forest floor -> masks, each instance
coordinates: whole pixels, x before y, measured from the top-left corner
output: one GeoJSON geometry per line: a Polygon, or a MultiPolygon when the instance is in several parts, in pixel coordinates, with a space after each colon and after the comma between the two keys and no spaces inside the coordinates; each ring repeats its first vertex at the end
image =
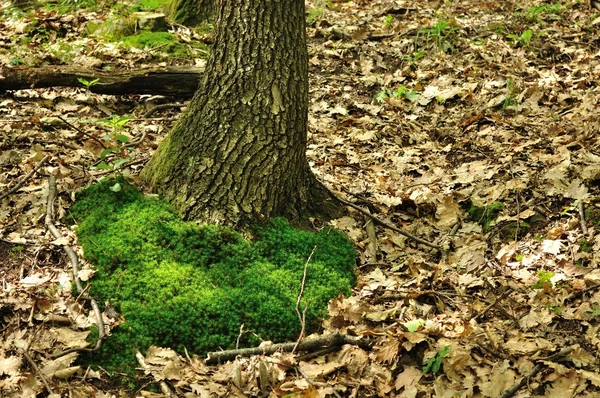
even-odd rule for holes
{"type": "MultiPolygon", "coordinates": [[[[308,157],[316,175],[334,191],[395,226],[449,249],[442,254],[377,224],[373,231],[362,213],[349,209],[349,215],[332,222],[354,240],[359,252],[359,282],[352,296],[331,301],[329,319],[324,322],[324,333],[340,332],[373,339],[369,351],[353,345],[310,358],[281,353],[239,359],[220,366],[207,366],[201,358],[178,355],[167,349],[152,349],[145,355],[150,368],[138,381],[138,396],[164,396],[154,387],[161,380],[178,396],[270,396],[529,397],[600,397],[600,11],[583,1],[426,1],[359,0],[308,3],[310,92],[308,157]]],[[[0,94],[0,360],[0,395],[8,397],[52,393],[84,398],[134,394],[126,386],[110,385],[106,372],[78,368],[74,354],[52,360],[50,353],[84,345],[94,314],[71,295],[68,261],[62,246],[77,243],[64,219],[76,191],[121,165],[120,155],[130,164],[121,171],[136,175],[178,116],[173,109],[146,119],[142,115],[157,102],[177,100],[137,95],[115,96],[93,94],[81,87],[9,91],[0,94]],[[97,168],[102,150],[98,142],[116,128],[132,140],[144,138],[129,150],[105,161],[105,169],[97,168]],[[57,176],[59,193],[55,220],[64,238],[55,239],[45,227],[49,173],[57,176]]],[[[199,65],[202,57],[174,60],[162,56],[160,48],[150,51],[128,50],[85,34],[87,26],[104,15],[102,10],[61,13],[43,9],[16,16],[0,1],[0,66],[66,64],[101,67],[109,65],[116,71],[166,64],[199,65]]],[[[174,34],[190,37],[190,31],[178,26],[174,34]]],[[[93,272],[85,265],[82,279],[93,272]]]]}

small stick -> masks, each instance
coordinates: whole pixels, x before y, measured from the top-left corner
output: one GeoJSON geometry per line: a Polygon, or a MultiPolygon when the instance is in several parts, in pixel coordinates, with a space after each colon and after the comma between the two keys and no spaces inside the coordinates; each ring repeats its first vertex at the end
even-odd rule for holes
{"type": "Polygon", "coordinates": [[[471,319],[476,320],[477,320],[490,310],[490,309],[501,301],[506,298],[511,294],[513,293],[513,290],[508,290],[505,292],[499,297],[491,303],[474,317],[471,319]]]}
{"type": "Polygon", "coordinates": [[[18,183],[12,188],[7,191],[1,195],[0,196],[0,200],[4,199],[7,196],[15,192],[22,187],[25,183],[27,181],[33,176],[33,174],[37,172],[48,159],[50,159],[50,155],[46,155],[43,159],[39,161],[32,171],[31,171],[18,183]]]}
{"type": "MultiPolygon", "coordinates": [[[[138,362],[142,368],[146,371],[151,374],[150,370],[148,366],[145,361],[144,357],[139,350],[136,350],[136,351],[135,355],[138,362]]],[[[173,393],[164,380],[160,380],[159,383],[160,388],[163,394],[169,398],[174,396],[174,394],[173,393]]]]}
{"type": "Polygon", "coordinates": [[[49,394],[53,396],[53,391],[45,377],[31,357],[27,352],[23,352],[24,355],[27,360],[31,365],[34,370],[40,377],[49,394]]]}
{"type": "MultiPolygon", "coordinates": [[[[238,356],[269,355],[279,351],[286,352],[290,352],[296,346],[296,342],[275,344],[267,346],[215,352],[208,352],[206,362],[208,364],[215,364],[234,359],[238,356]]],[[[341,333],[337,333],[309,339],[302,341],[297,347],[297,351],[313,351],[332,346],[340,346],[346,344],[350,344],[357,345],[364,349],[369,349],[370,344],[370,340],[359,337],[340,334],[341,333]]]]}
{"type": "Polygon", "coordinates": [[[61,116],[58,116],[59,121],[60,120],[76,131],[85,136],[95,141],[100,144],[102,148],[106,149],[106,145],[102,141],[90,134],[89,134],[75,126],[61,116]]]}
{"type": "Polygon", "coordinates": [[[582,230],[582,232],[584,236],[588,236],[588,230],[585,222],[585,218],[583,201],[581,199],[578,204],[579,215],[580,217],[580,222],[582,230]]]}
{"type": "MultiPolygon", "coordinates": [[[[98,350],[101,346],[103,340],[106,336],[105,332],[105,328],[101,312],[96,300],[87,293],[85,291],[78,276],[78,259],[76,254],[70,246],[65,245],[63,248],[67,254],[71,263],[73,276],[78,293],[85,299],[89,300],[96,316],[98,331],[99,335],[94,348],[72,348],[50,356],[53,358],[57,358],[73,352],[85,351],[90,352],[98,350]]],[[[49,188],[47,204],[47,210],[45,219],[45,223],[52,236],[56,239],[62,238],[62,236],[56,227],[53,222],[54,212],[53,204],[57,193],[56,178],[53,174],[49,176],[49,188]]]]}
{"type": "Polygon", "coordinates": [[[600,288],[600,283],[593,285],[579,291],[577,291],[571,294],[567,297],[566,297],[564,301],[565,303],[569,302],[590,291],[600,288]]]}
{"type": "MultiPolygon", "coordinates": [[[[510,398],[522,387],[532,378],[540,372],[544,368],[544,364],[538,363],[532,370],[517,383],[512,386],[501,394],[499,398],[510,398]]],[[[572,348],[567,348],[562,350],[557,353],[545,358],[541,358],[544,360],[554,360],[566,356],[572,352],[572,348]]]]}
{"type": "Polygon", "coordinates": [[[300,302],[304,291],[307,273],[308,265],[314,254],[317,247],[315,244],[304,266],[303,275],[301,284],[301,288],[296,301],[295,310],[301,324],[301,331],[297,340],[296,344],[292,350],[292,353],[294,353],[298,345],[301,341],[304,336],[305,328],[305,318],[306,312],[308,308],[309,303],[308,302],[304,310],[301,315],[299,308],[300,302]]]}
{"type": "Polygon", "coordinates": [[[409,233],[371,214],[359,206],[336,195],[331,189],[321,182],[319,181],[324,188],[333,196],[341,202],[346,205],[351,207],[360,212],[379,224],[408,238],[439,251],[443,251],[441,247],[409,233]]]}

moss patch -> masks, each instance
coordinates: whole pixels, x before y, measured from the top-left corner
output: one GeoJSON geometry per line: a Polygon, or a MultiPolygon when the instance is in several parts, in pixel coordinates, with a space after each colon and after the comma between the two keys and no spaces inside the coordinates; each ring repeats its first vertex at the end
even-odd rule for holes
{"type": "Polygon", "coordinates": [[[182,222],[167,202],[145,196],[124,181],[120,181],[122,189],[113,193],[114,181],[105,181],[81,192],[71,210],[78,223],[77,234],[87,259],[96,265],[97,272],[92,280],[92,293],[100,303],[110,300],[124,316],[125,321],[104,344],[102,352],[93,354],[94,362],[114,370],[134,369],[134,349],[145,350],[150,344],[171,347],[181,352],[185,346],[189,351],[202,354],[208,351],[234,347],[242,324],[247,332],[240,340],[242,346],[256,345],[260,338],[278,342],[296,339],[300,331],[300,324],[294,309],[301,283],[305,262],[316,245],[316,250],[309,264],[302,308],[310,301],[306,317],[308,333],[318,330],[321,320],[327,313],[327,302],[340,293],[349,294],[354,283],[355,250],[345,234],[327,228],[317,233],[295,230],[284,219],[276,219],[254,230],[255,239],[249,241],[230,228],[182,222]]]}
{"type": "Polygon", "coordinates": [[[480,207],[473,205],[469,207],[467,211],[469,215],[469,220],[480,223],[482,225],[484,233],[490,230],[491,223],[495,220],[499,213],[504,207],[502,202],[494,202],[488,206],[480,207]]]}

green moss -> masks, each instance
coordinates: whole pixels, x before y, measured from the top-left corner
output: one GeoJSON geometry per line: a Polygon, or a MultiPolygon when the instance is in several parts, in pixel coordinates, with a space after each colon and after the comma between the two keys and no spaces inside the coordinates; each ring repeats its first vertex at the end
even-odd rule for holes
{"type": "Polygon", "coordinates": [[[111,301],[124,316],[125,321],[104,344],[101,354],[96,353],[90,359],[96,363],[113,370],[133,369],[135,349],[145,350],[150,345],[169,346],[181,352],[185,349],[202,355],[208,351],[234,347],[242,324],[245,330],[255,332],[244,334],[241,339],[241,345],[256,345],[260,338],[276,341],[295,340],[301,330],[294,308],[300,289],[304,266],[314,247],[315,251],[308,268],[302,308],[310,302],[306,316],[308,334],[318,330],[322,318],[327,315],[327,302],[340,293],[349,294],[355,281],[354,271],[355,253],[351,242],[339,231],[328,229],[315,233],[294,229],[282,218],[254,228],[255,239],[249,242],[231,228],[182,222],[167,202],[145,196],[121,179],[122,191],[111,192],[114,181],[106,181],[82,191],[71,210],[78,223],[77,234],[87,260],[97,265],[91,291],[99,302],[111,301]]]}
{"type": "Polygon", "coordinates": [[[485,233],[490,230],[490,226],[492,222],[498,215],[504,206],[502,202],[495,202],[485,207],[480,207],[472,205],[467,211],[469,215],[469,220],[477,222],[481,224],[485,233]]]}
{"type": "Polygon", "coordinates": [[[592,252],[593,250],[593,243],[592,243],[585,239],[580,239],[578,243],[579,243],[581,252],[588,253],[592,252]]]}

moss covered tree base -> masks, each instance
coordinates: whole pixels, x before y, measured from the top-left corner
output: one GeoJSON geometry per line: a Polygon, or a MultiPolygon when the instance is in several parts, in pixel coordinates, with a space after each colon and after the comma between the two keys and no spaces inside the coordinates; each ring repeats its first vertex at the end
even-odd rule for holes
{"type": "Polygon", "coordinates": [[[295,311],[295,304],[300,290],[304,267],[314,248],[314,254],[309,264],[301,308],[309,303],[306,319],[307,333],[316,331],[327,312],[327,302],[339,294],[349,294],[355,281],[354,271],[355,253],[352,245],[345,235],[335,230],[325,229],[317,233],[295,230],[283,219],[275,219],[264,225],[254,228],[254,238],[249,241],[230,228],[183,222],[167,202],[143,196],[138,190],[121,180],[117,190],[114,182],[107,181],[91,187],[81,193],[71,211],[78,223],[77,234],[87,260],[95,264],[97,272],[91,282],[91,293],[100,302],[110,301],[123,314],[125,321],[106,342],[100,357],[103,365],[113,369],[133,368],[135,349],[143,350],[152,345],[167,346],[183,352],[184,347],[189,351],[202,354],[208,351],[235,347],[242,323],[246,332],[240,340],[242,346],[256,345],[261,339],[279,342],[297,339],[301,326],[295,311]]]}

